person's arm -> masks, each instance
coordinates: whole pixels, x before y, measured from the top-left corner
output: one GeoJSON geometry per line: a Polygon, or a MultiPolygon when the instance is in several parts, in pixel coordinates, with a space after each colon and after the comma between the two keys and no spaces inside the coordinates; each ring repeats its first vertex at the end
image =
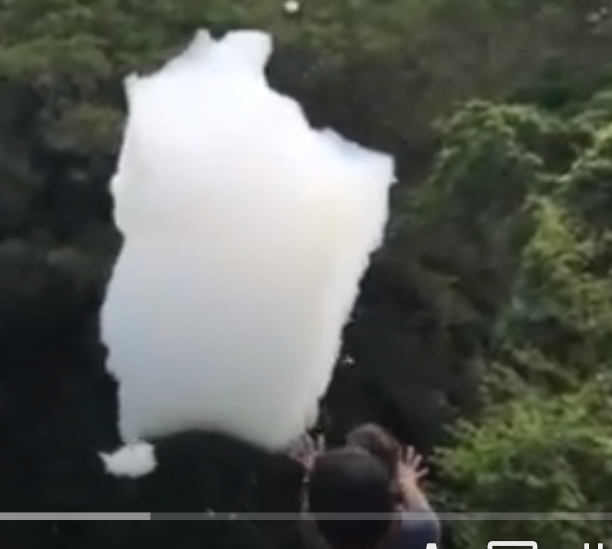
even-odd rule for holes
{"type": "Polygon", "coordinates": [[[419,485],[422,478],[427,474],[427,470],[421,467],[421,457],[410,448],[406,452],[398,466],[398,480],[401,496],[400,523],[394,546],[394,549],[426,549],[428,543],[439,543],[441,531],[439,519],[431,506],[427,497],[419,485]]]}
{"type": "Polygon", "coordinates": [[[286,450],[287,455],[293,459],[302,466],[303,470],[302,487],[300,498],[302,517],[304,515],[308,507],[306,495],[306,485],[312,466],[317,455],[321,453],[325,450],[325,441],[323,435],[318,435],[315,439],[306,432],[290,444],[286,450]]]}
{"type": "Polygon", "coordinates": [[[402,547],[412,547],[425,549],[428,543],[438,543],[440,540],[441,529],[439,520],[428,499],[422,490],[418,486],[414,486],[404,494],[400,516],[401,518],[400,535],[410,539],[410,543],[402,544],[402,547]]]}
{"type": "Polygon", "coordinates": [[[402,488],[401,501],[402,508],[406,511],[416,513],[420,513],[433,512],[427,496],[416,482],[406,482],[402,488]]]}
{"type": "Polygon", "coordinates": [[[439,521],[434,511],[430,507],[426,512],[414,514],[403,510],[400,524],[397,532],[394,538],[393,549],[426,549],[429,543],[439,544],[441,531],[439,521]]]}

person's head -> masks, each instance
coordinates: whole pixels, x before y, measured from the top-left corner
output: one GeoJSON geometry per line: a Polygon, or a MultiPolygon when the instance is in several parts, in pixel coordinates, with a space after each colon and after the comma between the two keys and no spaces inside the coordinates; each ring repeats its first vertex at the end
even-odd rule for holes
{"type": "Polygon", "coordinates": [[[402,451],[401,446],[397,440],[387,431],[383,428],[373,423],[367,423],[354,428],[346,436],[346,443],[351,446],[362,448],[373,456],[380,460],[388,471],[392,478],[395,478],[398,461],[400,460],[402,451]]]}
{"type": "Polygon", "coordinates": [[[395,500],[390,488],[391,480],[389,473],[379,461],[363,449],[352,447],[346,447],[329,451],[318,456],[314,461],[307,486],[308,510],[319,533],[331,549],[377,549],[386,538],[394,523],[395,500]]]}

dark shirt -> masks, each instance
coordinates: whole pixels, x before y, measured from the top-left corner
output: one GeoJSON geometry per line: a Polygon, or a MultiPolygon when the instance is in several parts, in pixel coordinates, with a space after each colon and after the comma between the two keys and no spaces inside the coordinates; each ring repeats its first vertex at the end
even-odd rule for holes
{"type": "Polygon", "coordinates": [[[422,509],[413,509],[410,512],[404,509],[400,510],[401,521],[399,526],[385,545],[385,549],[426,549],[428,543],[434,543],[438,544],[440,540],[440,524],[436,514],[431,508],[422,509]]]}

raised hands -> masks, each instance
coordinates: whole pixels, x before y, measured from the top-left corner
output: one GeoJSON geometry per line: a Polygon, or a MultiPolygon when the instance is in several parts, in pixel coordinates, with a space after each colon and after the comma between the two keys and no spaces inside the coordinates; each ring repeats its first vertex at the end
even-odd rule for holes
{"type": "Polygon", "coordinates": [[[429,470],[422,465],[422,457],[412,447],[408,447],[403,450],[397,466],[397,477],[396,481],[401,495],[404,506],[411,511],[426,511],[430,509],[429,503],[427,498],[420,486],[421,481],[425,478],[429,470]]]}
{"type": "Polygon", "coordinates": [[[428,474],[428,469],[422,465],[422,456],[417,453],[416,452],[413,447],[406,447],[403,451],[399,461],[397,469],[398,481],[402,488],[410,488],[419,485],[420,481],[428,474]]]}
{"type": "Polygon", "coordinates": [[[323,435],[321,434],[314,437],[306,433],[305,433],[289,445],[287,452],[289,456],[303,465],[306,470],[310,470],[316,456],[325,450],[325,441],[323,435]]]}

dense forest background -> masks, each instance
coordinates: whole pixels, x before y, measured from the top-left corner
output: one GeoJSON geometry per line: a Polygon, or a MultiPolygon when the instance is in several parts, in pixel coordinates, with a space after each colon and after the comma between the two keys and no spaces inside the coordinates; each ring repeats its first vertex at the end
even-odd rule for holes
{"type": "MultiPolygon", "coordinates": [[[[377,420],[430,456],[434,470],[431,492],[441,510],[483,512],[612,512],[612,377],[612,16],[608,0],[306,0],[297,14],[287,14],[279,0],[3,0],[0,4],[0,510],[7,511],[258,510],[287,511],[297,508],[298,475],[293,464],[212,435],[188,435],[158,442],[162,465],[153,477],[136,481],[106,477],[95,452],[117,445],[115,383],[104,372],[105,351],[98,338],[97,313],[120,240],[111,222],[108,182],[118,150],[124,112],[122,78],[131,71],[153,68],[185,45],[199,26],[220,32],[240,27],[257,27],[273,32],[278,43],[269,75],[276,88],[300,100],[314,124],[334,127],[360,143],[394,153],[400,173],[386,245],[373,261],[344,341],[351,364],[341,363],[323,407],[321,427],[333,442],[360,420],[377,420]]],[[[127,548],[286,549],[301,546],[293,524],[223,520],[194,522],[0,523],[2,549],[127,548]]],[[[568,549],[611,539],[610,523],[561,519],[542,521],[451,521],[444,524],[448,544],[460,549],[484,547],[490,539],[530,539],[568,549]]]]}

